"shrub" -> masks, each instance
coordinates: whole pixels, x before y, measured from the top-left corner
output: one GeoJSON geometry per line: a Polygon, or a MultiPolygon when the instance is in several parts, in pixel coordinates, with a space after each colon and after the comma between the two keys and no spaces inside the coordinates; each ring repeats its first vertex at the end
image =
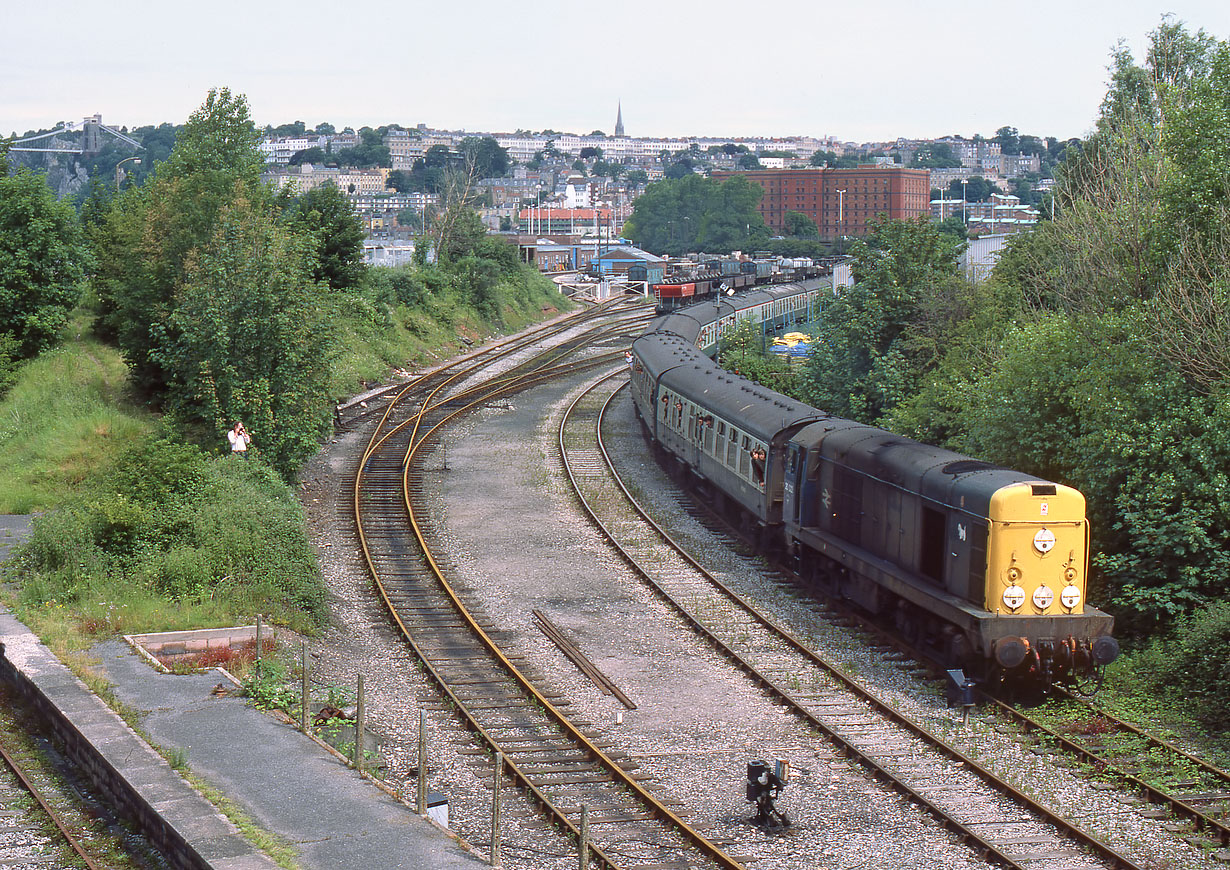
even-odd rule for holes
{"type": "Polygon", "coordinates": [[[1170,635],[1150,652],[1150,658],[1156,667],[1156,689],[1171,689],[1197,717],[1212,728],[1222,731],[1230,727],[1230,603],[1219,602],[1180,621],[1170,635]]]}
{"type": "Polygon", "coordinates": [[[38,519],[17,567],[23,605],[35,607],[66,605],[92,624],[131,631],[165,629],[168,611],[180,610],[176,622],[245,622],[261,611],[277,622],[310,631],[324,622],[325,592],[307,538],[301,509],[292,492],[268,465],[231,458],[211,458],[197,448],[162,439],[150,439],[136,444],[75,500],[57,512],[38,519]]]}

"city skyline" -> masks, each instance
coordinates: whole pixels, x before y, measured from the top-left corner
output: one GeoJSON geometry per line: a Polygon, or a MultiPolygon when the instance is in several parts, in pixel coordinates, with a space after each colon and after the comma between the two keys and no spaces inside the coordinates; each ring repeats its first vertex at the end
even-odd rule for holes
{"type": "MultiPolygon", "coordinates": [[[[940,5],[874,0],[860,6],[787,0],[757,16],[728,0],[710,2],[702,19],[681,5],[630,0],[614,12],[535,2],[513,6],[483,2],[456,7],[419,5],[396,10],[359,0],[330,26],[335,7],[309,0],[293,14],[221,0],[205,16],[177,6],[156,11],[130,0],[102,6],[73,1],[50,49],[44,40],[17,40],[0,60],[5,92],[0,101],[0,136],[100,113],[109,125],[181,124],[214,86],[246,94],[257,125],[328,121],[339,128],[420,123],[439,129],[510,133],[517,129],[612,133],[619,104],[627,132],[633,137],[827,137],[856,142],[993,133],[1003,125],[1038,136],[1083,137],[1091,128],[1106,87],[1111,52],[1121,38],[1138,59],[1164,12],[1221,40],[1230,36],[1230,9],[1204,0],[1167,4],[1096,1],[1078,5],[1041,0],[1027,9],[957,0],[940,5]]],[[[5,10],[13,33],[38,33],[45,13],[27,5],[5,10]]]]}

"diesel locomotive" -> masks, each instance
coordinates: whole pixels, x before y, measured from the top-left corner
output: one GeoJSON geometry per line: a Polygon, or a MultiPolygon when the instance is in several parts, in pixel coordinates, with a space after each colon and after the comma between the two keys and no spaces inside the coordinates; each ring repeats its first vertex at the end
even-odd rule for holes
{"type": "Polygon", "coordinates": [[[739,524],[760,548],[792,559],[800,574],[826,593],[848,599],[939,659],[982,683],[1085,682],[1118,656],[1112,617],[1086,602],[1090,535],[1083,496],[1074,489],[827,414],[721,369],[707,355],[739,320],[754,319],[773,333],[806,321],[829,292],[816,282],[778,286],[696,305],[657,318],[632,345],[631,395],[646,435],[682,478],[701,490],[708,501],[739,524]]]}

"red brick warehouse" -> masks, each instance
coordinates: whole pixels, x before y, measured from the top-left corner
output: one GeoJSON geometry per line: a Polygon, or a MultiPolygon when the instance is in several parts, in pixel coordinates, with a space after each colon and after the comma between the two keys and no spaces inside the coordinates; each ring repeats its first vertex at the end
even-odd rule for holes
{"type": "Polygon", "coordinates": [[[711,176],[720,180],[739,175],[761,187],[764,192],[758,208],[766,224],[774,231],[783,231],[786,212],[794,210],[814,220],[823,238],[867,235],[869,223],[882,213],[893,219],[908,219],[930,214],[929,171],[870,165],[855,168],[836,168],[713,172],[711,176]]]}

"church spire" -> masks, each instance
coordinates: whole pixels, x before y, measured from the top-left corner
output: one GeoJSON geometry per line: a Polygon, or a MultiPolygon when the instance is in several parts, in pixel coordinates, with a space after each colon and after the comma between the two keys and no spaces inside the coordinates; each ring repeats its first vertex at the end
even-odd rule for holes
{"type": "Polygon", "coordinates": [[[625,135],[624,127],[622,117],[622,106],[620,101],[618,105],[617,114],[617,118],[614,131],[614,137],[624,137],[625,135]]]}

